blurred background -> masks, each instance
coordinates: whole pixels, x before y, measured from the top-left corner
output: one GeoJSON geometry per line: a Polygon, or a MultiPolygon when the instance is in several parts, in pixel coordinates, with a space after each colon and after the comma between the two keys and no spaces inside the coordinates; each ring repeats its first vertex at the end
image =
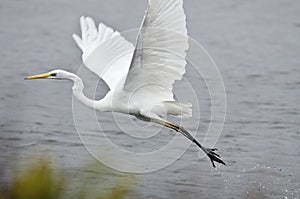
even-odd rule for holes
{"type": "MultiPolygon", "coordinates": [[[[250,1],[228,0],[207,1],[209,0],[185,1],[184,5],[189,35],[204,46],[218,66],[224,81],[227,97],[227,115],[223,131],[217,145],[224,160],[229,165],[213,169],[207,159],[199,160],[196,147],[192,146],[172,165],[152,173],[136,175],[123,173],[104,167],[96,169],[87,165],[93,160],[82,144],[76,132],[72,114],[71,84],[67,82],[40,81],[24,82],[23,77],[60,68],[76,73],[81,63],[81,53],[71,38],[73,32],[79,33],[79,16],[92,16],[97,23],[102,22],[121,32],[130,29],[139,27],[146,7],[146,1],[136,0],[75,0],[71,1],[63,0],[0,0],[0,65],[1,69],[0,78],[0,180],[1,190],[6,190],[13,185],[16,174],[28,166],[35,155],[42,155],[48,162],[51,171],[62,172],[68,180],[68,189],[71,193],[82,185],[82,175],[90,174],[85,186],[91,186],[109,192],[115,190],[116,183],[128,178],[132,179],[133,185],[132,191],[125,197],[132,198],[300,198],[300,160],[299,156],[300,146],[300,108],[299,104],[300,96],[300,2],[293,0],[254,0],[250,1]]],[[[204,111],[200,126],[207,127],[209,122],[208,95],[204,88],[203,99],[200,103],[204,111]]],[[[106,126],[112,134],[114,140],[125,142],[120,131],[114,127],[113,120],[107,119],[108,115],[104,115],[107,121],[106,126]]],[[[165,130],[169,137],[159,137],[167,140],[173,134],[165,130]]],[[[87,194],[81,197],[93,198],[94,194],[87,194]]],[[[128,148],[135,149],[128,139],[128,148]]],[[[201,140],[204,135],[200,133],[196,136],[201,140]]],[[[72,194],[65,194],[63,198],[70,198],[72,194]]],[[[145,145],[150,152],[152,145],[145,145]]],[[[103,95],[104,86],[98,92],[103,95]]],[[[191,73],[186,73],[187,80],[191,73]]]]}

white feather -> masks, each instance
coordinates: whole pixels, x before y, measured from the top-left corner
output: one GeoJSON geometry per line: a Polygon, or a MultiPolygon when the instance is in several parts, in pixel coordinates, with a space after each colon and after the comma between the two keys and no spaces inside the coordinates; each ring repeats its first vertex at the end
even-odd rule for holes
{"type": "Polygon", "coordinates": [[[183,9],[183,0],[150,0],[138,38],[134,55],[124,88],[127,92],[133,92],[132,100],[139,103],[142,101],[144,105],[148,103],[153,104],[164,101],[174,101],[172,90],[175,80],[180,80],[185,72],[185,67],[186,63],[185,59],[188,46],[188,42],[185,15],[183,9]]]}
{"type": "Polygon", "coordinates": [[[99,25],[97,30],[96,26],[92,18],[88,17],[80,17],[81,33],[81,38],[77,35],[73,33],[73,38],[83,53],[82,56],[82,60],[86,67],[99,76],[105,81],[111,90],[114,90],[118,84],[122,79],[124,80],[127,75],[133,54],[134,48],[133,44],[129,42],[116,31],[112,29],[101,23],[99,25]]]}

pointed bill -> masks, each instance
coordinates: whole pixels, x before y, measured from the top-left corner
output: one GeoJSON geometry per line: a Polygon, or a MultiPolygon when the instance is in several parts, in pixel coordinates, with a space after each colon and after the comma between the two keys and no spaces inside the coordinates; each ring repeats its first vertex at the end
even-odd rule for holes
{"type": "Polygon", "coordinates": [[[41,74],[25,77],[27,78],[23,78],[26,80],[41,79],[47,78],[51,76],[51,74],[47,73],[43,73],[45,74],[41,74]]]}

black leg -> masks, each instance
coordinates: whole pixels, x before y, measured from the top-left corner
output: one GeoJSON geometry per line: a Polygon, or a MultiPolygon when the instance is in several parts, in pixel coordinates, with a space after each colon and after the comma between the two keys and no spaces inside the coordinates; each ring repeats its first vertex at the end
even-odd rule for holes
{"type": "Polygon", "coordinates": [[[181,133],[182,134],[187,138],[197,145],[200,149],[201,148],[210,159],[213,166],[214,168],[215,166],[214,161],[224,165],[226,165],[225,162],[220,159],[220,156],[214,152],[218,150],[215,148],[212,149],[203,147],[191,134],[182,127],[174,124],[170,122],[166,121],[163,124],[163,125],[176,131],[181,133]]]}

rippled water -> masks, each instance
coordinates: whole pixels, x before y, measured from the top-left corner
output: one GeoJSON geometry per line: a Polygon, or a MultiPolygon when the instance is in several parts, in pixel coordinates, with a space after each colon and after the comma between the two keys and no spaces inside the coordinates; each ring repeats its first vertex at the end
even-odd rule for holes
{"type": "MultiPolygon", "coordinates": [[[[299,198],[300,160],[300,132],[299,128],[300,120],[300,61],[299,57],[300,49],[300,1],[287,0],[259,1],[260,0],[246,1],[229,0],[209,1],[184,1],[190,36],[202,44],[209,52],[217,64],[223,77],[227,94],[227,114],[225,126],[217,145],[228,166],[212,169],[208,160],[199,160],[196,154],[197,148],[193,146],[177,161],[168,167],[155,172],[136,176],[139,180],[136,190],[132,193],[134,198],[299,198]]],[[[0,5],[0,43],[1,47],[0,100],[0,149],[1,184],[6,184],[16,163],[30,154],[40,152],[57,156],[57,164],[63,165],[76,173],[88,172],[81,167],[92,158],[81,143],[76,132],[72,115],[70,82],[58,82],[40,81],[24,82],[23,77],[28,75],[47,71],[57,67],[76,72],[80,64],[80,53],[71,38],[72,32],[79,32],[78,18],[82,15],[88,15],[121,31],[139,26],[147,2],[136,0],[116,1],[77,0],[73,1],[1,0],[0,5]]],[[[104,119],[114,141],[134,150],[135,146],[116,130],[110,114],[99,114],[100,119],[104,119]]],[[[145,150],[151,151],[152,147],[158,147],[173,136],[171,132],[165,131],[168,137],[160,137],[161,141],[156,144],[145,144],[145,150]]],[[[208,117],[205,98],[208,91],[203,91],[203,102],[204,116],[200,122],[203,128],[207,127],[208,117]]],[[[107,169],[116,177],[121,179],[128,175],[107,169]]],[[[191,73],[187,73],[187,77],[193,78],[191,73]]],[[[102,94],[100,89],[98,98],[102,94]]],[[[198,136],[201,139],[201,132],[198,136]]]]}

